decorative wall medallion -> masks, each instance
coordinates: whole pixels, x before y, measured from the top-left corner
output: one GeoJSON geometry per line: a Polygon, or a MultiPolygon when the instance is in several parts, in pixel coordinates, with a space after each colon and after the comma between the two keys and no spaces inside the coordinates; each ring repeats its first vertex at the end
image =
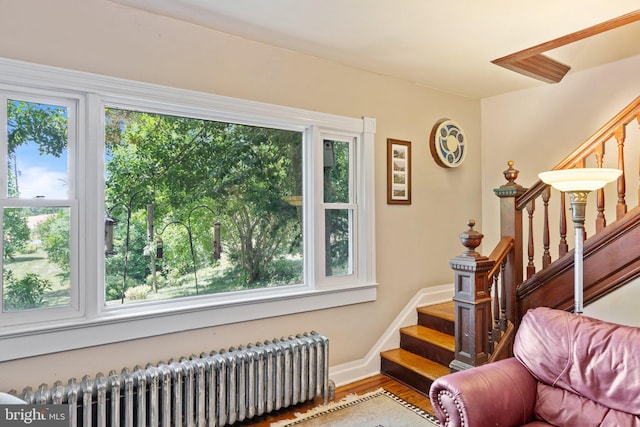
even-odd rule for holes
{"type": "Polygon", "coordinates": [[[438,165],[449,168],[458,167],[464,162],[466,155],[466,137],[460,125],[454,121],[449,119],[440,119],[434,126],[431,133],[429,143],[432,156],[438,165]]]}

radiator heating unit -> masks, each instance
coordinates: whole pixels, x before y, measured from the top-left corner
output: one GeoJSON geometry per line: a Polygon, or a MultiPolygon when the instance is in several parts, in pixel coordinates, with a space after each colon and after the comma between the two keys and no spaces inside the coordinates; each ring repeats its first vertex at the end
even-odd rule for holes
{"type": "Polygon", "coordinates": [[[12,393],[32,404],[69,404],[70,425],[87,427],[152,426],[174,427],[183,426],[225,426],[319,397],[326,403],[329,398],[328,357],[328,339],[315,331],[298,335],[180,359],[110,373],[106,375],[99,373],[93,378],[86,376],[80,381],[72,378],[66,384],[58,380],[51,388],[44,383],[36,389],[27,386],[21,393],[12,393]]]}

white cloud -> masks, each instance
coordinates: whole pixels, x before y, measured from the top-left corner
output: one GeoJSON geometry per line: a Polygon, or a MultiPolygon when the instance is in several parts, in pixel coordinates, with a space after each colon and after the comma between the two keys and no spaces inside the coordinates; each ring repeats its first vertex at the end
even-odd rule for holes
{"type": "Polygon", "coordinates": [[[56,172],[40,167],[29,167],[31,168],[22,169],[18,178],[19,189],[21,198],[33,198],[43,196],[48,199],[67,199],[67,186],[66,182],[67,178],[65,172],[56,172]]]}

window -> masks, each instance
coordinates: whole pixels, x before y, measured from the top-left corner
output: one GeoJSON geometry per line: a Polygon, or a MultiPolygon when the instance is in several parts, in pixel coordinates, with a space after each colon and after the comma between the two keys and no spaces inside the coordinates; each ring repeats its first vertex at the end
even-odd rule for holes
{"type": "Polygon", "coordinates": [[[373,184],[373,119],[355,119],[233,99],[0,59],[0,129],[2,258],[0,337],[4,350],[2,360],[185,330],[374,300],[376,295],[373,184]]]}
{"type": "Polygon", "coordinates": [[[105,108],[105,199],[109,237],[105,247],[106,301],[108,305],[221,293],[241,290],[303,284],[302,186],[302,132],[119,109],[105,108]]]}
{"type": "Polygon", "coordinates": [[[78,238],[73,224],[77,222],[77,206],[75,190],[75,131],[77,100],[32,95],[27,93],[15,93],[5,92],[2,97],[3,128],[2,137],[2,196],[0,200],[2,220],[2,325],[22,324],[72,316],[78,312],[79,289],[75,266],[75,245],[71,238],[78,238]]]}
{"type": "Polygon", "coordinates": [[[335,139],[328,139],[323,139],[324,154],[323,159],[323,176],[324,184],[323,189],[325,240],[324,273],[326,277],[345,276],[353,275],[353,244],[355,212],[356,207],[353,186],[353,151],[354,141],[335,139]]]}

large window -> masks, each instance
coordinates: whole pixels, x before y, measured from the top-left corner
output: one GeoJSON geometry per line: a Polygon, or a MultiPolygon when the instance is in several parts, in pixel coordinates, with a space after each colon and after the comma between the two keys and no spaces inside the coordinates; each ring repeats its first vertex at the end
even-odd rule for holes
{"type": "Polygon", "coordinates": [[[375,300],[373,172],[374,120],[349,118],[231,99],[21,63],[0,59],[0,224],[3,233],[0,332],[3,360],[153,335],[375,300]]]}
{"type": "Polygon", "coordinates": [[[244,125],[118,109],[106,108],[105,113],[105,188],[108,236],[105,246],[106,300],[108,304],[183,297],[303,283],[302,182],[302,132],[244,125]]]}

